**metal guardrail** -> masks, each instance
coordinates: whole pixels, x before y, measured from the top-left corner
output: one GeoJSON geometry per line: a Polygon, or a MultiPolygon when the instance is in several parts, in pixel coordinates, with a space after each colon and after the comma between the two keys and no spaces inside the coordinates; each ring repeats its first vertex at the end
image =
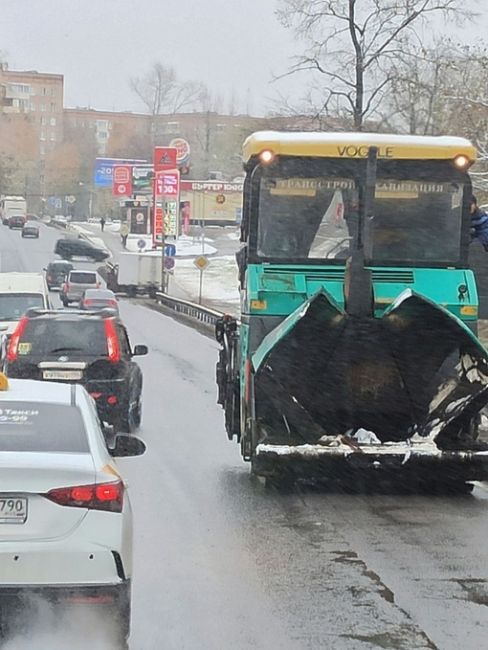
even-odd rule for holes
{"type": "Polygon", "coordinates": [[[222,318],[223,313],[201,305],[185,300],[173,297],[161,292],[156,292],[155,297],[157,302],[172,310],[204,323],[214,326],[218,319],[222,318]]]}

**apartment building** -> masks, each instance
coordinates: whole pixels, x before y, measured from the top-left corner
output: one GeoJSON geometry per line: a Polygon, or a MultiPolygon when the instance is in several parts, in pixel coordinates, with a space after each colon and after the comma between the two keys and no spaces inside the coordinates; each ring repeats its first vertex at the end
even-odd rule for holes
{"type": "Polygon", "coordinates": [[[131,153],[123,150],[139,146],[143,147],[147,145],[150,131],[149,115],[129,112],[120,112],[102,111],[89,108],[81,108],[68,108],[64,110],[64,121],[67,133],[72,133],[76,131],[80,133],[86,133],[95,140],[99,156],[116,156],[120,154],[121,158],[131,153]]]}
{"type": "MultiPolygon", "coordinates": [[[[64,76],[59,74],[43,73],[35,71],[12,71],[5,63],[0,66],[0,129],[7,131],[11,125],[11,131],[15,132],[19,124],[28,124],[31,137],[35,137],[37,154],[41,158],[54,149],[63,139],[64,76]]],[[[26,153],[22,148],[32,149],[32,142],[27,142],[25,138],[21,138],[13,151],[9,152],[21,157],[26,153]]],[[[7,143],[10,148],[12,144],[7,143]]]]}

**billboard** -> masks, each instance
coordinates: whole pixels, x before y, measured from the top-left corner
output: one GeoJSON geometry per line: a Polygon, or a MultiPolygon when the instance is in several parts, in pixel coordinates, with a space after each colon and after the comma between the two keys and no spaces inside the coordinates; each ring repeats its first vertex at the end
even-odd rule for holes
{"type": "Polygon", "coordinates": [[[180,190],[181,219],[186,229],[190,223],[227,224],[239,224],[242,218],[242,206],[243,184],[239,182],[193,181],[182,180],[180,190]]]}
{"type": "Polygon", "coordinates": [[[119,165],[133,165],[147,162],[148,161],[137,159],[127,159],[105,158],[96,158],[93,177],[93,182],[96,187],[101,187],[112,188],[113,170],[114,166],[119,165]]]}

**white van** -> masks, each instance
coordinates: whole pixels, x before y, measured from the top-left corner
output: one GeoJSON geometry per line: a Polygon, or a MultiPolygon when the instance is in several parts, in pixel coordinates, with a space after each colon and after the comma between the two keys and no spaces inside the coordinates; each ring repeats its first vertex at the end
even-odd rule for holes
{"type": "Polygon", "coordinates": [[[31,308],[51,309],[51,303],[49,297],[49,292],[44,277],[43,273],[32,273],[11,272],[7,273],[0,273],[0,335],[10,335],[13,331],[24,313],[31,308]]]}

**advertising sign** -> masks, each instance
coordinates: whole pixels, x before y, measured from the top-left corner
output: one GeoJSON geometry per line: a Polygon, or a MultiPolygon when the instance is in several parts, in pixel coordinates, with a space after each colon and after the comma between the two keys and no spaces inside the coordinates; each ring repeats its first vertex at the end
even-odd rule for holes
{"type": "Polygon", "coordinates": [[[157,172],[169,169],[176,169],[177,165],[177,151],[175,147],[158,146],[154,148],[153,162],[154,168],[154,172],[157,173],[157,172]]]}
{"type": "Polygon", "coordinates": [[[181,215],[184,231],[188,231],[190,222],[194,223],[223,224],[235,224],[240,222],[242,213],[242,204],[243,184],[239,182],[201,181],[192,181],[182,180],[180,184],[181,215]]]}
{"type": "Polygon", "coordinates": [[[179,194],[179,172],[176,170],[170,170],[172,171],[156,172],[156,195],[167,198],[176,198],[179,194]]]}
{"type": "Polygon", "coordinates": [[[189,162],[191,152],[190,148],[190,144],[185,139],[181,138],[175,138],[170,142],[169,146],[176,148],[176,162],[178,166],[182,166],[189,162]]]}
{"type": "Polygon", "coordinates": [[[132,165],[116,165],[113,167],[112,182],[112,192],[114,196],[132,196],[132,165]]]}
{"type": "Polygon", "coordinates": [[[137,159],[127,159],[105,158],[96,158],[93,179],[94,185],[98,187],[112,187],[113,169],[115,165],[130,165],[144,163],[148,161],[137,159]]]}
{"type": "Polygon", "coordinates": [[[132,166],[132,182],[133,192],[135,195],[146,194],[153,194],[153,164],[145,164],[143,165],[136,165],[132,166]]]}

